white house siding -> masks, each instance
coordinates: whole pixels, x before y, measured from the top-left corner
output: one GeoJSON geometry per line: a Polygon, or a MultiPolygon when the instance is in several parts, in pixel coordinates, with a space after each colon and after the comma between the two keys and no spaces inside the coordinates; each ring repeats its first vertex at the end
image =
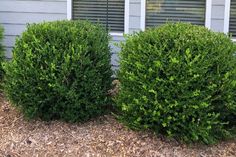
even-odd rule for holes
{"type": "Polygon", "coordinates": [[[141,0],[130,0],[129,17],[129,32],[132,33],[132,32],[141,30],[141,0]]]}
{"type": "MultiPolygon", "coordinates": [[[[140,31],[141,29],[141,19],[140,21],[141,15],[141,0],[129,0],[129,22],[128,27],[129,33],[131,33],[135,31],[140,31]]],[[[111,59],[113,70],[117,70],[119,66],[118,59],[119,59],[118,54],[120,50],[121,49],[114,45],[114,43],[118,44],[119,43],[122,41],[124,41],[124,37],[122,36],[113,35],[112,38],[113,39],[111,43],[112,53],[112,57],[111,59]]]]}
{"type": "Polygon", "coordinates": [[[212,0],[212,4],[211,21],[211,29],[214,31],[219,32],[223,32],[224,30],[224,22],[225,18],[224,20],[225,12],[225,6],[226,0],[212,0]]]}
{"type": "MultiPolygon", "coordinates": [[[[129,25],[128,31],[129,29],[129,33],[136,32],[141,30],[141,0],[129,0],[129,22],[128,27],[129,25]]],[[[118,54],[120,50],[121,49],[114,45],[115,42],[117,44],[125,40],[123,36],[118,36],[114,35],[116,36],[112,36],[113,39],[111,43],[112,53],[112,58],[111,58],[113,70],[117,70],[119,66],[118,59],[119,59],[118,54]]]]}
{"type": "MultiPolygon", "coordinates": [[[[16,37],[20,35],[25,29],[27,23],[36,23],[44,21],[50,21],[66,19],[67,17],[67,0],[0,0],[0,24],[5,28],[4,34],[5,34],[3,43],[6,49],[6,57],[11,59],[12,54],[11,52],[14,45],[16,37]]],[[[123,36],[115,35],[112,38],[111,46],[112,50],[112,56],[111,60],[112,60],[113,69],[118,69],[118,57],[117,53],[119,52],[119,48],[113,45],[117,43],[124,40],[123,36]]]]}
{"type": "Polygon", "coordinates": [[[6,48],[6,56],[7,58],[11,58],[11,51],[13,47],[15,42],[15,38],[22,33],[25,29],[27,23],[36,23],[44,21],[50,21],[66,19],[67,15],[66,4],[67,6],[67,4],[66,0],[0,0],[0,24],[4,27],[5,31],[4,44],[6,48]]]}
{"type": "MultiPolygon", "coordinates": [[[[23,30],[24,32],[27,23],[32,23],[46,21],[62,20],[67,18],[67,0],[0,0],[0,24],[4,26],[5,32],[4,45],[6,46],[7,54],[6,53],[7,58],[11,58],[11,51],[14,44],[16,36],[20,35],[23,30]]],[[[224,28],[225,4],[227,0],[212,0],[211,21],[211,30],[223,32],[224,28]]],[[[141,15],[142,9],[141,2],[144,0],[129,0],[129,16],[128,29],[129,33],[136,31],[141,31],[141,15]]],[[[115,43],[119,43],[120,41],[124,41],[124,37],[119,35],[112,35],[113,39],[111,43],[112,51],[112,61],[113,69],[118,69],[118,56],[119,48],[113,45],[115,43]]]]}
{"type": "Polygon", "coordinates": [[[111,44],[110,44],[112,51],[111,62],[113,70],[116,71],[118,69],[119,65],[118,61],[119,59],[118,54],[120,50],[120,48],[116,45],[118,44],[123,41],[124,41],[124,37],[119,35],[113,35],[112,38],[111,44]]]}

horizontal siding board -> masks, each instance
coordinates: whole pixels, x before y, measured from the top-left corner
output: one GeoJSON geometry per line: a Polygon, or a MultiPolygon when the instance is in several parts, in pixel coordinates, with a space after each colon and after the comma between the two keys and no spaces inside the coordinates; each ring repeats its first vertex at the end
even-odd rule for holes
{"type": "Polygon", "coordinates": [[[138,29],[140,28],[140,22],[141,24],[140,17],[138,16],[132,16],[132,18],[130,18],[129,25],[130,28],[135,29],[135,28],[138,29]]]}
{"type": "Polygon", "coordinates": [[[221,5],[223,6],[219,5],[221,6],[216,5],[218,6],[212,6],[212,19],[224,19],[225,6],[221,5]]]}
{"type": "Polygon", "coordinates": [[[111,48],[112,54],[117,53],[121,52],[120,51],[120,47],[119,46],[120,42],[124,41],[125,39],[122,37],[113,36],[113,40],[110,42],[110,46],[111,48]]]}
{"type": "Polygon", "coordinates": [[[1,1],[0,10],[0,11],[5,12],[19,12],[36,13],[62,13],[62,14],[66,13],[66,1],[59,1],[55,3],[56,2],[50,1],[9,1],[3,0],[5,1],[1,1]]]}
{"type": "Polygon", "coordinates": [[[119,69],[119,66],[112,66],[112,69],[114,73],[113,77],[116,77],[116,73],[119,69]]]}
{"type": "Polygon", "coordinates": [[[112,66],[119,66],[119,58],[117,53],[115,53],[111,55],[111,62],[112,66]]]}
{"type": "Polygon", "coordinates": [[[222,19],[212,19],[211,22],[211,29],[216,32],[222,32],[224,28],[224,20],[222,19]]]}
{"type": "Polygon", "coordinates": [[[213,0],[212,3],[213,6],[220,5],[224,5],[226,0],[213,0]]]}
{"type": "Polygon", "coordinates": [[[111,48],[112,54],[116,54],[117,53],[120,52],[120,48],[117,46],[115,44],[117,44],[118,42],[112,42],[110,43],[110,48],[111,48]],[[114,44],[114,43],[116,43],[114,44]]]}
{"type": "Polygon", "coordinates": [[[112,38],[113,41],[124,41],[126,39],[122,36],[118,35],[113,35],[112,38]]]}
{"type": "Polygon", "coordinates": [[[24,25],[20,24],[2,24],[2,25],[4,29],[4,33],[5,35],[9,35],[14,36],[19,35],[26,29],[26,25],[22,24],[24,25]]]}
{"type": "Polygon", "coordinates": [[[214,0],[212,1],[211,20],[211,30],[215,31],[216,32],[223,32],[224,30],[224,24],[225,8],[225,0],[214,0]]]}
{"type": "Polygon", "coordinates": [[[12,47],[15,43],[15,40],[17,36],[6,36],[5,34],[3,41],[4,46],[8,47],[12,47]]]}
{"type": "Polygon", "coordinates": [[[117,45],[121,44],[119,43],[125,41],[125,38],[122,36],[112,36],[112,42],[111,40],[110,45],[112,53],[111,59],[111,63],[114,69],[112,70],[116,69],[117,70],[119,66],[119,59],[118,54],[120,51],[121,50],[119,46],[117,45]]]}
{"type": "Polygon", "coordinates": [[[137,32],[141,30],[140,28],[141,24],[141,20],[140,22],[141,16],[141,8],[142,8],[141,4],[141,0],[130,0],[130,6],[129,15],[130,13],[129,22],[129,33],[137,32]]]}
{"type": "Polygon", "coordinates": [[[66,14],[57,14],[43,13],[45,14],[39,13],[18,13],[6,12],[2,12],[4,13],[0,13],[0,23],[5,24],[19,24],[36,23],[46,21],[52,21],[66,19],[66,14]]]}
{"type": "MultiPolygon", "coordinates": [[[[66,2],[65,0],[59,1],[60,5],[58,5],[58,1],[43,0],[32,1],[22,0],[24,1],[16,0],[10,0],[8,1],[9,5],[13,5],[12,7],[6,8],[8,4],[3,4],[6,6],[0,6],[0,22],[3,26],[5,30],[5,35],[3,43],[4,43],[6,52],[6,56],[7,58],[11,58],[12,57],[12,53],[11,53],[13,46],[14,46],[16,37],[22,33],[25,29],[27,23],[36,23],[44,21],[52,21],[57,20],[66,19],[66,4],[61,2],[66,2]],[[45,3],[50,4],[48,9],[45,7],[43,11],[38,8],[38,11],[36,5],[40,3],[45,3]],[[31,4],[34,6],[31,8],[27,8],[25,11],[22,4],[25,4],[26,2],[31,4]],[[53,9],[50,5],[54,5],[51,3],[55,3],[54,4],[55,9],[53,9]],[[60,10],[55,10],[57,6],[58,6],[60,10]],[[64,6],[64,9],[60,7],[64,6]]],[[[120,49],[116,44],[122,41],[124,41],[124,36],[114,35],[112,36],[112,40],[110,43],[112,54],[111,62],[113,70],[117,70],[119,66],[118,59],[118,53],[120,49]]],[[[39,7],[41,6],[41,8],[43,4],[40,4],[39,7]]]]}
{"type": "Polygon", "coordinates": [[[5,57],[9,59],[12,58],[12,51],[13,47],[6,47],[4,48],[5,50],[5,57]]]}
{"type": "Polygon", "coordinates": [[[141,4],[139,3],[132,3],[130,4],[130,8],[129,12],[130,16],[141,16],[141,10],[140,12],[141,6],[141,4]]]}
{"type": "Polygon", "coordinates": [[[22,33],[25,29],[27,23],[37,23],[45,21],[52,21],[66,19],[67,15],[67,0],[1,0],[0,5],[0,24],[3,25],[4,29],[5,29],[4,34],[5,34],[3,43],[4,43],[7,58],[11,58],[12,57],[12,53],[11,52],[15,42],[16,37],[22,33]]]}
{"type": "Polygon", "coordinates": [[[141,0],[130,0],[130,3],[141,3],[141,0]]]}

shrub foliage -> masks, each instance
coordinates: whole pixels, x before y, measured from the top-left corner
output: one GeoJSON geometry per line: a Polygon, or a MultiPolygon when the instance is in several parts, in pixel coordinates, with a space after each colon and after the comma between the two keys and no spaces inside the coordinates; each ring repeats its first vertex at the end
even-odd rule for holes
{"type": "Polygon", "coordinates": [[[122,44],[122,50],[120,56],[120,69],[118,76],[121,83],[120,88],[120,92],[116,99],[118,109],[121,111],[120,118],[132,128],[141,129],[150,129],[163,134],[186,141],[201,141],[207,143],[212,143],[219,139],[230,135],[230,128],[235,125],[236,111],[236,104],[235,100],[236,88],[236,61],[235,57],[236,47],[232,41],[226,35],[210,31],[204,27],[183,23],[169,23],[160,27],[149,29],[144,32],[137,33],[128,37],[125,43],[122,44]]]}
{"type": "Polygon", "coordinates": [[[5,87],[6,94],[11,101],[22,110],[26,117],[31,118],[40,118],[44,120],[59,119],[72,122],[79,121],[84,121],[96,116],[100,115],[105,112],[110,102],[107,92],[111,86],[111,78],[112,72],[110,62],[110,53],[108,32],[99,25],[94,25],[88,22],[80,21],[58,21],[54,22],[46,22],[39,24],[28,25],[27,29],[17,41],[13,51],[13,58],[11,62],[5,64],[4,68],[6,72],[5,87]]]}

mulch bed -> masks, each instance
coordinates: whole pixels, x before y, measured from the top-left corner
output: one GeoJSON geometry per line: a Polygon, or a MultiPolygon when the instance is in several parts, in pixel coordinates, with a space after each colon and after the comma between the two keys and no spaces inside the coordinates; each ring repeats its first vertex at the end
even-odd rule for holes
{"type": "Polygon", "coordinates": [[[82,124],[70,124],[58,121],[49,122],[35,121],[26,121],[21,114],[9,105],[9,103],[0,95],[0,156],[7,157],[79,157],[77,156],[86,157],[102,157],[106,156],[111,157],[155,157],[232,157],[236,157],[236,140],[222,142],[214,146],[198,145],[194,145],[188,146],[184,144],[181,144],[174,140],[167,139],[161,136],[157,137],[151,133],[145,132],[139,132],[128,129],[117,121],[113,116],[104,116],[92,121],[82,124]]]}

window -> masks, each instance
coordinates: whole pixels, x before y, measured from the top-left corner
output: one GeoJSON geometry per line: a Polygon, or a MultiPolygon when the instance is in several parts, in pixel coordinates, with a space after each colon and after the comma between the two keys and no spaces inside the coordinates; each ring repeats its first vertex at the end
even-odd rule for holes
{"type": "Polygon", "coordinates": [[[230,32],[235,39],[236,36],[236,0],[231,0],[230,9],[230,14],[229,29],[229,34],[230,32]]]}
{"type": "Polygon", "coordinates": [[[167,22],[167,21],[171,21],[178,22],[176,21],[189,22],[198,25],[205,25],[206,4],[206,0],[146,0],[146,27],[149,27],[158,26],[167,22]]]}
{"type": "Polygon", "coordinates": [[[75,19],[88,20],[95,23],[100,23],[106,27],[111,31],[120,33],[124,32],[124,25],[125,5],[125,0],[73,0],[72,5],[72,19],[75,19]]]}

